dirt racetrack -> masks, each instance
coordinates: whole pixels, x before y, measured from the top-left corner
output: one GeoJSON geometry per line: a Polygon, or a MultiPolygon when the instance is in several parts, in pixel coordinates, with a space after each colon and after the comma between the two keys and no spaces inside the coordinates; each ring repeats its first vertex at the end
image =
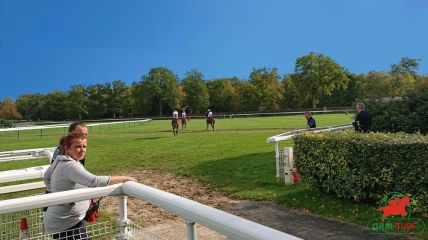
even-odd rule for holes
{"type": "MultiPolygon", "coordinates": [[[[158,171],[148,170],[121,173],[121,175],[134,176],[140,183],[181,196],[242,217],[304,239],[391,239],[387,236],[381,236],[371,235],[368,230],[360,226],[324,217],[301,210],[288,208],[284,206],[268,202],[243,201],[231,199],[221,193],[213,191],[199,183],[188,178],[158,171]]],[[[166,239],[185,239],[185,225],[182,219],[162,209],[140,200],[132,198],[128,198],[128,217],[134,222],[145,227],[149,231],[158,235],[162,236],[166,239]]],[[[227,238],[202,226],[197,225],[197,239],[210,239],[214,240],[227,238]]],[[[113,215],[117,215],[118,211],[118,199],[115,197],[110,197],[102,200],[102,209],[113,215]]]]}

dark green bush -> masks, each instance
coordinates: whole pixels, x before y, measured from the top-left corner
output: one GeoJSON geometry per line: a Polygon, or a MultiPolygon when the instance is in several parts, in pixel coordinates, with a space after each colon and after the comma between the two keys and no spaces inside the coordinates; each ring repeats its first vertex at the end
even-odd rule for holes
{"type": "Polygon", "coordinates": [[[402,132],[413,133],[418,132],[424,134],[428,134],[428,89],[418,96],[410,96],[403,98],[397,99],[370,101],[365,101],[367,111],[372,115],[372,122],[371,131],[388,132],[402,132]]]}
{"type": "Polygon", "coordinates": [[[350,131],[342,132],[310,133],[296,137],[294,141],[297,167],[303,181],[327,193],[333,193],[342,198],[376,204],[384,194],[391,192],[410,193],[415,211],[426,215],[428,208],[428,137],[419,135],[412,135],[401,133],[388,134],[382,133],[375,133],[361,134],[350,131]]]}

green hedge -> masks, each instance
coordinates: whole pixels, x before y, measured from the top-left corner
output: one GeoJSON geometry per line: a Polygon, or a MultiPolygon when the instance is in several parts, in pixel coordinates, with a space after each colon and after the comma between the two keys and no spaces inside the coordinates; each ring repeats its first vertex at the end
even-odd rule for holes
{"type": "Polygon", "coordinates": [[[371,114],[372,120],[371,131],[378,132],[402,132],[413,133],[418,132],[424,134],[428,134],[428,89],[425,89],[421,95],[417,96],[409,96],[401,99],[381,100],[376,101],[372,100],[365,101],[367,111],[371,114]]]}
{"type": "Polygon", "coordinates": [[[428,205],[428,137],[419,135],[412,135],[400,133],[389,134],[381,133],[374,133],[362,134],[351,131],[342,132],[310,133],[298,136],[294,139],[295,143],[296,164],[303,181],[327,193],[333,193],[340,197],[362,202],[377,203],[383,195],[389,192],[401,192],[411,194],[415,212],[427,215],[428,205]]]}

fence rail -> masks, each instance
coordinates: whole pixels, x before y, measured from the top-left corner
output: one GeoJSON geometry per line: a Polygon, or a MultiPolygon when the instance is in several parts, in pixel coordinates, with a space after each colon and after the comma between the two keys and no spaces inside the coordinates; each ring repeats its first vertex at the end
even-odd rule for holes
{"type": "Polygon", "coordinates": [[[291,139],[296,136],[302,134],[306,132],[315,132],[337,131],[349,129],[353,127],[352,124],[346,124],[342,125],[328,126],[327,127],[308,129],[301,129],[290,131],[273,136],[266,139],[267,143],[275,143],[275,151],[276,173],[276,177],[278,181],[284,179],[285,184],[292,183],[291,175],[295,173],[296,171],[294,164],[293,150],[292,148],[288,149],[280,150],[279,146],[279,142],[291,139]]]}
{"type": "Polygon", "coordinates": [[[165,192],[145,185],[134,182],[121,183],[105,187],[80,189],[28,197],[0,201],[0,214],[4,214],[45,207],[107,196],[119,196],[120,200],[119,204],[120,214],[119,226],[121,229],[121,235],[120,239],[126,239],[128,221],[126,212],[126,196],[131,196],[149,202],[154,205],[168,210],[176,214],[185,219],[188,230],[188,239],[194,239],[195,223],[200,224],[234,239],[268,239],[272,240],[277,239],[300,239],[293,236],[225,212],[170,193],[165,192]]]}
{"type": "MultiPolygon", "coordinates": [[[[0,132],[22,131],[25,130],[39,130],[57,128],[68,128],[70,124],[53,124],[51,125],[32,126],[26,127],[22,127],[10,128],[0,129],[0,132]]],[[[134,123],[149,122],[152,120],[150,119],[145,119],[141,120],[123,121],[110,122],[102,123],[97,123],[87,124],[88,127],[104,125],[110,125],[128,123],[134,123]]]]}

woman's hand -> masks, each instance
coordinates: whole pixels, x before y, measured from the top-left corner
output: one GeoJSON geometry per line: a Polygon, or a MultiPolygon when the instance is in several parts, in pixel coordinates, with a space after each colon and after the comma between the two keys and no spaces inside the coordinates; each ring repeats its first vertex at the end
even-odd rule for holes
{"type": "Polygon", "coordinates": [[[137,182],[137,180],[135,178],[127,176],[111,176],[110,179],[110,185],[119,183],[123,183],[129,181],[133,181],[137,182]]]}

